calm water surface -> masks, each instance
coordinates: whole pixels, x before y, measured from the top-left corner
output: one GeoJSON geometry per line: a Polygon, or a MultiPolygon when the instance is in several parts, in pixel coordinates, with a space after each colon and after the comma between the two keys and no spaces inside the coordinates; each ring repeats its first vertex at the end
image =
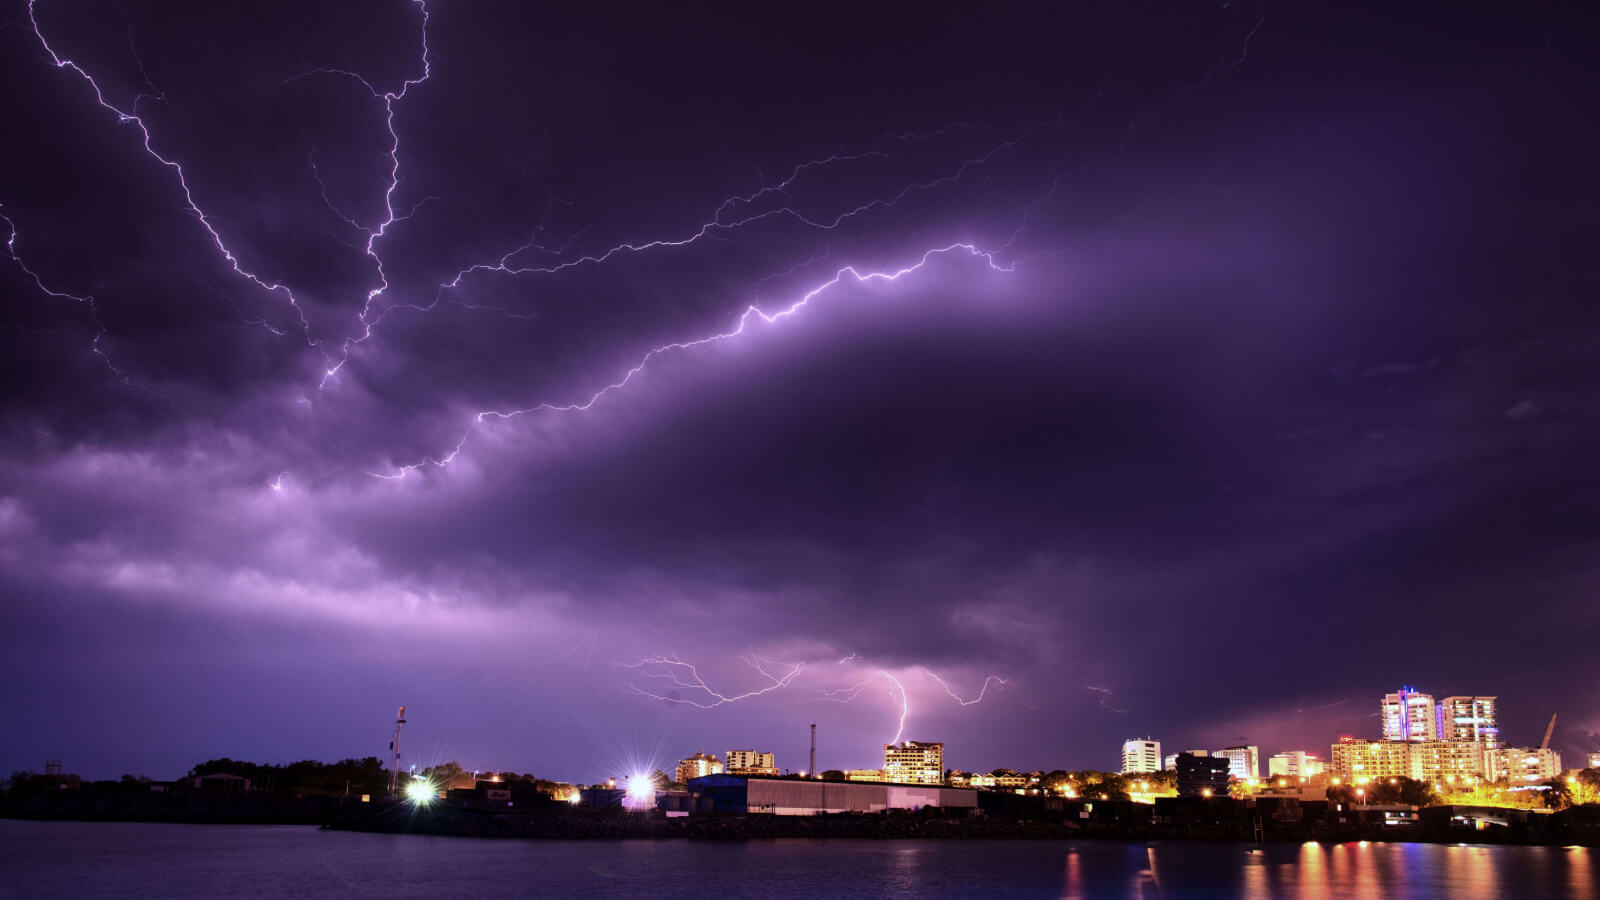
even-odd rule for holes
{"type": "Polygon", "coordinates": [[[670,841],[568,842],[500,841],[324,832],[308,827],[201,826],[105,823],[0,822],[0,897],[149,897],[153,898],[494,897],[674,898],[1087,897],[1316,897],[1589,898],[1600,896],[1600,852],[1578,848],[1480,847],[1393,844],[1269,845],[1259,850],[1225,844],[990,841],[781,841],[736,843],[670,841]]]}

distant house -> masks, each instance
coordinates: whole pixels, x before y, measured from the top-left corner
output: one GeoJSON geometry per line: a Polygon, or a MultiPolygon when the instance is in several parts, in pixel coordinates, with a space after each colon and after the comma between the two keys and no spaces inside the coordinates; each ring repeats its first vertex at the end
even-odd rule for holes
{"type": "Polygon", "coordinates": [[[194,790],[210,793],[240,793],[252,791],[251,780],[240,776],[224,773],[212,773],[192,778],[192,786],[194,790]]]}

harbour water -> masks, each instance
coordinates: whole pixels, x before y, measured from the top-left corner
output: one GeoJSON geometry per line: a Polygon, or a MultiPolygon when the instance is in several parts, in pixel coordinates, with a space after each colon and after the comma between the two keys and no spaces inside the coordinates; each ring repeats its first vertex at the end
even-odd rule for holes
{"type": "Polygon", "coordinates": [[[0,821],[0,896],[25,898],[147,897],[152,898],[496,897],[671,898],[852,898],[1295,897],[1591,898],[1600,895],[1600,852],[1594,849],[1367,843],[1246,846],[1236,844],[1007,841],[507,841],[333,832],[298,826],[234,826],[0,821]]]}

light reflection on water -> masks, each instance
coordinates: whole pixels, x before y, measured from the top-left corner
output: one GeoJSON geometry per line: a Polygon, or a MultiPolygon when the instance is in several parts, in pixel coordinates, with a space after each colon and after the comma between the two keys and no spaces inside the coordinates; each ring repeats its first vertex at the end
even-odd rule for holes
{"type": "Polygon", "coordinates": [[[0,897],[201,897],[226,899],[267,897],[454,897],[578,896],[588,898],[876,898],[950,897],[973,898],[1307,898],[1317,900],[1376,897],[1531,898],[1592,898],[1598,896],[1593,849],[1467,846],[1411,844],[1241,844],[1192,842],[908,841],[791,840],[736,842],[641,841],[529,842],[334,833],[299,827],[187,826],[100,823],[37,823],[0,820],[0,897]]]}

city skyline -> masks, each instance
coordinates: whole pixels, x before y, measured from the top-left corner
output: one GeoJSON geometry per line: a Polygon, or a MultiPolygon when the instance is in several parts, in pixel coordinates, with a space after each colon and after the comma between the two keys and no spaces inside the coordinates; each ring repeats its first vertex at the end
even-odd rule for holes
{"type": "Polygon", "coordinates": [[[780,24],[660,6],[630,12],[386,0],[237,9],[15,1],[0,10],[6,140],[0,154],[0,674],[0,775],[57,760],[88,776],[174,775],[205,759],[383,758],[404,704],[403,766],[449,762],[587,781],[734,747],[775,753],[778,769],[807,769],[814,722],[818,768],[874,770],[890,744],[942,740],[944,768],[1117,768],[1120,743],[1147,734],[1165,749],[1257,746],[1260,758],[1385,735],[1373,698],[1413,684],[1438,702],[1405,728],[1471,727],[1527,749],[1559,713],[1551,745],[1570,761],[1600,749],[1593,592],[1594,324],[1586,179],[1600,145],[1579,109],[1587,58],[1559,17],[1242,3],[1151,9],[1110,5],[990,12],[970,22],[887,9],[809,10],[780,24]]]}

